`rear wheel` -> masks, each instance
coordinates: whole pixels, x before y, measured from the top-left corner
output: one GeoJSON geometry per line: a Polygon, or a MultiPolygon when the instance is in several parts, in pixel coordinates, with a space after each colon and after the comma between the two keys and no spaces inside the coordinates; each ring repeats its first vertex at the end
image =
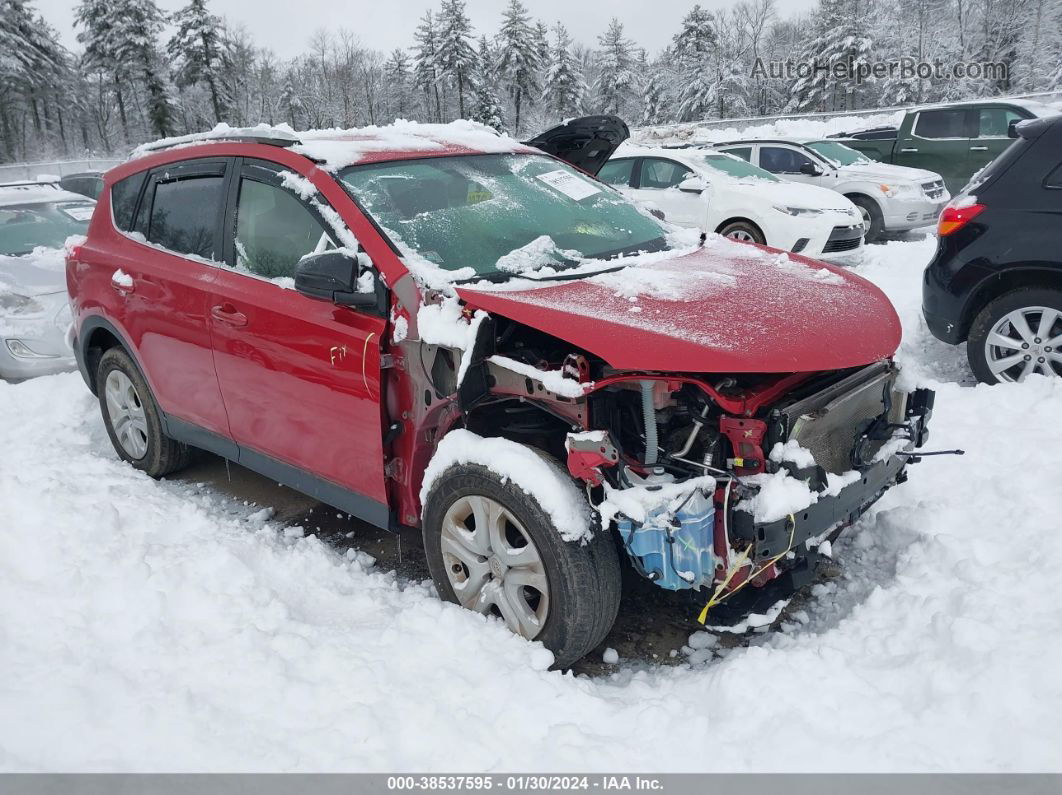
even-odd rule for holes
{"type": "Polygon", "coordinates": [[[101,358],[97,372],[97,393],[105,426],[113,446],[121,458],[156,479],[186,466],[191,457],[191,448],[170,438],[163,432],[160,414],[146,381],[128,353],[121,348],[115,347],[106,351],[101,358]]]}
{"type": "Polygon", "coordinates": [[[762,232],[758,227],[751,223],[746,221],[733,221],[725,224],[719,229],[719,233],[725,237],[739,241],[756,243],[762,245],[766,243],[765,238],[762,232]]]}
{"type": "Polygon", "coordinates": [[[534,498],[512,483],[479,464],[452,465],[435,481],[424,511],[423,539],[429,568],[441,598],[477,612],[499,616],[514,633],[541,642],[554,653],[556,668],[566,668],[592,650],[609,632],[619,609],[620,571],[615,547],[606,533],[598,532],[586,543],[566,542],[534,498]]]}
{"type": "Polygon", "coordinates": [[[855,204],[861,215],[865,231],[864,236],[865,243],[871,243],[877,241],[881,236],[884,230],[883,216],[876,202],[864,196],[854,195],[846,197],[855,204]]]}
{"type": "Polygon", "coordinates": [[[1007,381],[1022,381],[1032,373],[1062,377],[1062,291],[1043,288],[1024,288],[1004,294],[986,305],[973,321],[968,338],[967,353],[972,370],[980,381],[991,384],[1007,381]]]}

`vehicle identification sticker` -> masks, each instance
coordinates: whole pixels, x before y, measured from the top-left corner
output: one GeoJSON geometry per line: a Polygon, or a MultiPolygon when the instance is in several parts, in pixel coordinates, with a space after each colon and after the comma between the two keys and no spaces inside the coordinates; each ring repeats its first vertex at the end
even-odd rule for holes
{"type": "Polygon", "coordinates": [[[73,206],[66,206],[60,208],[65,214],[78,221],[86,221],[90,219],[93,213],[94,205],[75,205],[73,206]]]}
{"type": "Polygon", "coordinates": [[[560,169],[539,174],[536,178],[572,199],[579,201],[600,192],[600,190],[591,183],[569,172],[560,169]]]}

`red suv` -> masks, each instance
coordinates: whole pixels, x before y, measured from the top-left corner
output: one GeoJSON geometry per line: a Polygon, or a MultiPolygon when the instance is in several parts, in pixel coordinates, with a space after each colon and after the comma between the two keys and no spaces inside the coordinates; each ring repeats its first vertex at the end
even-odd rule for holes
{"type": "Polygon", "coordinates": [[[683,594],[701,623],[768,607],[808,580],[821,545],[899,480],[926,434],[933,393],[900,391],[891,358],[901,335],[893,307],[874,286],[854,275],[807,258],[670,227],[592,177],[628,132],[613,116],[568,122],[524,146],[467,123],[298,134],[258,128],[162,142],[109,172],[84,244],[71,249],[66,268],[76,327],[75,353],[119,457],[156,478],[178,470],[197,447],[221,455],[383,528],[420,527],[432,576],[442,598],[503,619],[515,631],[552,649],[558,667],[571,664],[603,640],[618,613],[621,559],[658,586],[683,594]]]}

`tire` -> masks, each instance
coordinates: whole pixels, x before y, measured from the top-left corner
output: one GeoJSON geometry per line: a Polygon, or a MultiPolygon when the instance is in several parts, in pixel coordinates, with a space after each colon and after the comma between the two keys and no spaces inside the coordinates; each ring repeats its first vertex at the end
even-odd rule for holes
{"type": "Polygon", "coordinates": [[[859,209],[863,218],[865,230],[864,242],[869,244],[877,241],[884,232],[884,225],[883,216],[879,207],[876,202],[867,197],[859,195],[853,195],[846,197],[859,209]]]}
{"type": "Polygon", "coordinates": [[[1032,372],[1062,377],[1062,291],[1046,288],[1023,288],[1006,293],[990,302],[978,313],[971,326],[967,342],[967,355],[972,370],[980,382],[991,384],[1007,381],[1021,381],[1032,372]],[[992,340],[1011,339],[1014,345],[990,345],[990,336],[996,331],[1000,336],[992,336],[992,340]],[[1022,330],[1011,324],[1012,319],[1019,321],[1019,316],[1026,321],[1022,330]],[[1009,367],[1003,367],[1011,359],[1015,363],[1009,367]]]}
{"type": "Polygon", "coordinates": [[[160,478],[187,466],[193,449],[172,439],[163,432],[159,411],[149,387],[136,364],[124,349],[115,347],[107,350],[101,357],[97,371],[97,393],[105,427],[115,450],[122,459],[154,478],[160,478]]]}
{"type": "Polygon", "coordinates": [[[746,242],[751,242],[763,245],[766,243],[765,237],[762,232],[756,225],[746,221],[732,221],[726,223],[718,229],[718,233],[725,237],[746,242]]]}
{"type": "Polygon", "coordinates": [[[541,642],[554,653],[554,668],[566,669],[595,648],[611,630],[619,608],[621,586],[619,558],[609,534],[597,531],[587,543],[565,542],[537,501],[517,486],[478,464],[454,464],[438,477],[426,502],[422,534],[428,566],[441,599],[484,613],[498,615],[518,634],[541,642]],[[530,543],[542,566],[514,565],[500,573],[491,567],[496,552],[474,543],[460,549],[461,559],[451,553],[455,548],[449,535],[444,552],[444,523],[452,519],[465,531],[474,531],[474,516],[463,517],[477,502],[485,515],[500,516],[497,527],[504,526],[509,546],[523,551],[509,561],[531,559],[519,536],[530,543]],[[515,575],[528,583],[518,589],[526,596],[524,616],[542,608],[543,593],[531,584],[532,578],[546,586],[544,614],[537,615],[538,625],[525,622],[521,626],[510,619],[514,611],[511,601],[506,616],[493,598],[509,593],[505,583],[515,575]],[[462,580],[470,590],[459,597],[456,582],[462,580]]]}

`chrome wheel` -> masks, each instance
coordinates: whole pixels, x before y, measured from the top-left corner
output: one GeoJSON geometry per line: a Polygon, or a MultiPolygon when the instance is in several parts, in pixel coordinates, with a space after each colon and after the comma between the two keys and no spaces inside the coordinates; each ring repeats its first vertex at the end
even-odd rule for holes
{"type": "Polygon", "coordinates": [[[861,205],[857,205],[861,217],[863,222],[863,226],[866,234],[870,231],[872,224],[872,218],[868,209],[861,205]]]}
{"type": "Polygon", "coordinates": [[[148,445],[148,433],[147,422],[141,398],[129,377],[123,371],[115,369],[108,373],[105,383],[105,403],[114,434],[125,452],[133,459],[142,459],[146,453],[148,445]]]}
{"type": "Polygon", "coordinates": [[[483,614],[492,613],[501,617],[512,631],[528,639],[536,637],[544,626],[549,610],[549,587],[542,559],[529,534],[511,512],[498,502],[488,497],[473,495],[459,498],[446,512],[441,529],[441,550],[447,578],[460,604],[483,614]]]}
{"type": "Polygon", "coordinates": [[[1039,373],[1051,376],[1062,376],[1062,352],[1058,351],[1062,343],[1062,313],[1049,307],[1033,306],[1015,310],[1005,315],[993,326],[984,343],[985,358],[989,369],[998,381],[1022,381],[1030,374],[1039,373]]]}

